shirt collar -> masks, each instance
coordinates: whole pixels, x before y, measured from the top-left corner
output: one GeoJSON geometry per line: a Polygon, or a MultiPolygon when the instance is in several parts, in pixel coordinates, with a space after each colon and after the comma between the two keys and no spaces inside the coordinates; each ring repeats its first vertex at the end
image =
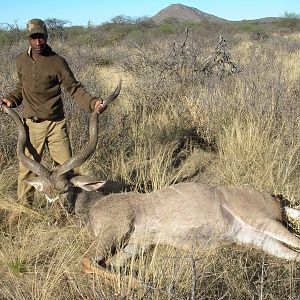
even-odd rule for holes
{"type": "MultiPolygon", "coordinates": [[[[52,51],[52,48],[47,44],[46,50],[45,51],[44,56],[48,56],[51,55],[52,51]]],[[[31,56],[32,52],[32,48],[30,45],[27,51],[28,56],[32,57],[31,56]]]]}
{"type": "Polygon", "coordinates": [[[32,49],[30,45],[27,52],[27,53],[31,58],[31,55],[32,49]]]}

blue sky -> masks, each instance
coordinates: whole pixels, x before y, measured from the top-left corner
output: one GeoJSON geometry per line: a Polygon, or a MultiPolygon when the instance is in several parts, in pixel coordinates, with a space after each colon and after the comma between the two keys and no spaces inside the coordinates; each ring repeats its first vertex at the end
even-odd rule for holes
{"type": "Polygon", "coordinates": [[[20,27],[25,27],[26,21],[33,18],[39,18],[43,19],[50,18],[56,18],[70,21],[70,25],[87,25],[90,20],[95,26],[109,20],[118,15],[123,15],[133,17],[140,17],[145,16],[150,17],[154,15],[162,9],[170,5],[179,3],[196,8],[206,13],[230,20],[254,19],[265,17],[279,17],[283,16],[285,12],[300,14],[300,0],[197,0],[185,0],[181,1],[177,0],[147,0],[133,0],[129,1],[123,0],[108,0],[104,1],[98,0],[1,0],[0,5],[0,24],[5,23],[14,24],[16,20],[20,27]]]}

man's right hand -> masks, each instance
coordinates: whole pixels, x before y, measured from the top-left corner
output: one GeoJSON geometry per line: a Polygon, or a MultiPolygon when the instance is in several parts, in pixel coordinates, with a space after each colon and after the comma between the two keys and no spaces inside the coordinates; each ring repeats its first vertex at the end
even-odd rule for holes
{"type": "Polygon", "coordinates": [[[11,100],[10,100],[6,98],[0,98],[0,110],[1,114],[3,112],[2,105],[3,103],[9,107],[11,107],[12,103],[11,100]]]}

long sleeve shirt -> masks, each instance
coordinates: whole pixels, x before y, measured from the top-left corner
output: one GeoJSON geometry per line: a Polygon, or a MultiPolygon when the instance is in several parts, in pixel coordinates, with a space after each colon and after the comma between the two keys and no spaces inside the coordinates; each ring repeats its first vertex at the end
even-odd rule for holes
{"type": "Polygon", "coordinates": [[[23,103],[24,107],[23,112],[23,117],[28,118],[37,117],[44,120],[56,120],[64,117],[63,104],[61,96],[61,86],[72,97],[77,104],[87,111],[92,112],[96,101],[86,90],[75,78],[68,64],[64,58],[52,51],[51,47],[47,46],[45,53],[36,60],[32,60],[29,50],[18,55],[16,59],[18,82],[13,90],[6,97],[10,100],[17,106],[23,103]]]}

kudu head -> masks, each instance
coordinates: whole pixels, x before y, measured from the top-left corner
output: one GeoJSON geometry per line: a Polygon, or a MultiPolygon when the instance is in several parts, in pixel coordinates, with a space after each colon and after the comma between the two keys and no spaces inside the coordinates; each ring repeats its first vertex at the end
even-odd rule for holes
{"type": "MultiPolygon", "coordinates": [[[[3,112],[8,114],[14,121],[18,130],[17,155],[21,163],[28,169],[37,175],[34,179],[26,180],[27,183],[32,185],[39,191],[45,194],[48,201],[52,202],[58,199],[62,195],[69,191],[70,186],[76,186],[88,191],[95,190],[102,186],[105,182],[96,180],[87,176],[77,176],[71,177],[68,175],[69,171],[81,165],[89,158],[96,148],[98,140],[98,118],[99,114],[95,111],[91,114],[89,129],[89,141],[83,150],[52,171],[49,170],[41,164],[29,158],[24,153],[27,139],[24,125],[17,113],[6,105],[0,104],[3,112]]],[[[106,106],[118,97],[121,89],[121,80],[113,93],[107,97],[103,99],[103,104],[106,106]]]]}

